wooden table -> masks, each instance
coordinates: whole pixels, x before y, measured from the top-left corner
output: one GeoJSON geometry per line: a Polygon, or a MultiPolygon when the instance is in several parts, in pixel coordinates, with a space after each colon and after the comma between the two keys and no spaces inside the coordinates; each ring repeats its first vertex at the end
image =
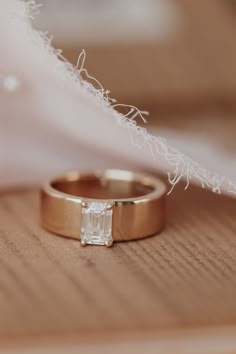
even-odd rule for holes
{"type": "MultiPolygon", "coordinates": [[[[122,353],[143,352],[145,347],[156,353],[159,345],[163,344],[162,353],[177,352],[176,341],[182,340],[182,344],[198,342],[199,337],[207,341],[206,348],[202,343],[198,353],[205,352],[209,341],[218,348],[225,343],[222,353],[234,352],[225,350],[231,345],[236,349],[236,201],[192,186],[186,192],[180,183],[168,198],[168,226],[160,235],[134,242],[118,243],[111,249],[88,246],[82,249],[78,241],[55,236],[41,229],[38,222],[38,190],[3,192],[0,197],[0,348],[4,348],[3,353],[8,353],[7,348],[11,348],[11,353],[19,353],[21,347],[23,353],[36,353],[41,353],[40,349],[45,346],[52,346],[49,353],[77,353],[78,348],[83,348],[83,353],[102,353],[111,352],[111,346],[113,342],[119,343],[112,353],[122,349],[122,353]],[[121,348],[128,341],[128,347],[121,348]],[[31,348],[39,348],[35,352],[31,348]]],[[[193,353],[194,345],[187,350],[184,345],[180,353],[193,353]]],[[[43,348],[42,353],[48,353],[43,348]]]]}

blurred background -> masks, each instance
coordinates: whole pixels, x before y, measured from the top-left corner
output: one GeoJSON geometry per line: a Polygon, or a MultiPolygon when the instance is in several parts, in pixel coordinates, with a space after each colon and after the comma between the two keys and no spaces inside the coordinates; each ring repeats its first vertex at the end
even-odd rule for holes
{"type": "MultiPolygon", "coordinates": [[[[200,1],[178,0],[40,0],[40,15],[36,17],[34,25],[53,36],[52,42],[55,47],[63,49],[63,55],[75,65],[83,47],[87,54],[86,67],[91,75],[96,77],[111,92],[110,96],[115,98],[121,103],[133,104],[150,112],[149,124],[165,130],[179,132],[189,140],[197,138],[222,148],[229,154],[233,152],[235,145],[236,120],[234,119],[236,111],[236,0],[210,0],[200,1]]],[[[179,138],[173,143],[194,158],[198,158],[193,150],[181,146],[179,138]]]]}

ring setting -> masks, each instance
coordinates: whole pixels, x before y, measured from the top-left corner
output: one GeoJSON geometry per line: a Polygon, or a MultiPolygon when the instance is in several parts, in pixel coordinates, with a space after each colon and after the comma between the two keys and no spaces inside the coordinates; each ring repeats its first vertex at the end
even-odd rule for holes
{"type": "Polygon", "coordinates": [[[91,245],[104,245],[108,247],[111,247],[113,243],[112,232],[112,218],[113,212],[112,208],[113,206],[113,202],[95,201],[82,201],[81,234],[80,238],[82,246],[91,245]]]}

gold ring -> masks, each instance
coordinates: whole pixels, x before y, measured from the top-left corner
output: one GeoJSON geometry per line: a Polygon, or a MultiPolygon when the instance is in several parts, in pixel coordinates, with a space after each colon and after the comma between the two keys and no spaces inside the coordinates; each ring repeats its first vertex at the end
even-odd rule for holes
{"type": "Polygon", "coordinates": [[[114,241],[124,241],[143,238],[148,236],[155,235],[163,229],[165,222],[165,206],[166,186],[162,181],[150,175],[120,170],[107,170],[88,173],[70,172],[63,176],[54,179],[45,184],[41,190],[41,223],[44,228],[56,234],[73,238],[80,239],[82,245],[90,244],[111,246],[114,241]]]}

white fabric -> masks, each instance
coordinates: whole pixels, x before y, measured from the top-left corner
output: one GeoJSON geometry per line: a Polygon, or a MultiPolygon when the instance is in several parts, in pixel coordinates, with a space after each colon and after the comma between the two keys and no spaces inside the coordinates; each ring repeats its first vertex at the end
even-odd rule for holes
{"type": "MultiPolygon", "coordinates": [[[[43,35],[33,30],[30,23],[30,11],[35,9],[34,1],[9,0],[0,2],[0,51],[1,55],[0,64],[0,187],[27,186],[40,182],[49,176],[70,169],[89,169],[109,167],[114,167],[134,169],[148,169],[154,172],[161,172],[170,173],[169,178],[173,187],[182,176],[189,181],[199,182],[217,192],[221,191],[234,195],[235,189],[232,180],[236,177],[230,168],[230,173],[225,177],[213,174],[168,144],[163,138],[147,134],[145,129],[137,127],[134,121],[134,117],[141,113],[131,107],[129,114],[131,120],[115,111],[116,106],[114,102],[109,100],[106,92],[94,79],[89,77],[84,67],[84,53],[80,58],[77,69],[59,59],[59,53],[55,53],[43,35]],[[10,84],[11,90],[7,88],[5,79],[10,75],[16,77],[18,85],[10,84]],[[82,75],[87,77],[87,82],[81,79],[82,75]],[[89,82],[94,83],[98,88],[96,90],[89,82]]],[[[209,158],[209,166],[213,165],[209,158]]]]}

